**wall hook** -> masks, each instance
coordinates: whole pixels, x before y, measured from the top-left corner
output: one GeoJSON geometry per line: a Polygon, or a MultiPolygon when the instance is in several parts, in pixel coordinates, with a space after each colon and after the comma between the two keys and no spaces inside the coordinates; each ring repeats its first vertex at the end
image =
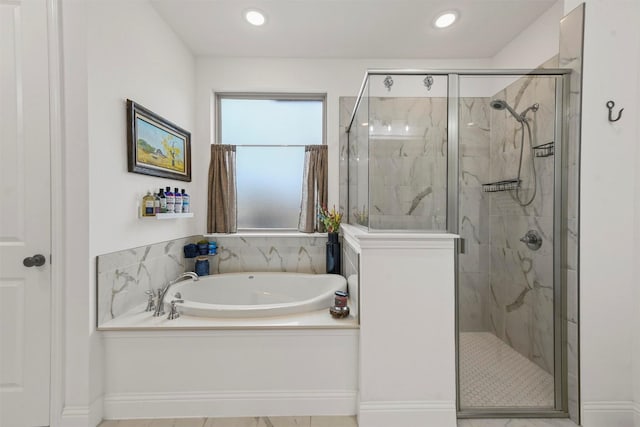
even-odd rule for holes
{"type": "Polygon", "coordinates": [[[608,120],[611,122],[615,122],[619,120],[620,120],[624,108],[620,109],[618,113],[617,118],[614,119],[612,113],[613,113],[613,109],[615,105],[614,101],[611,100],[606,103],[607,108],[609,109],[608,120]]]}

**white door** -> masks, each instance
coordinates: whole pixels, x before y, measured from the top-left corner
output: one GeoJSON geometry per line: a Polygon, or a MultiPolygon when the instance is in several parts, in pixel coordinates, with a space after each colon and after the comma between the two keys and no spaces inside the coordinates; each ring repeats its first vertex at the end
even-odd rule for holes
{"type": "Polygon", "coordinates": [[[51,279],[50,256],[50,164],[47,11],[45,0],[0,0],[0,201],[0,303],[0,427],[49,426],[50,353],[50,283],[51,279]],[[44,265],[27,267],[23,264],[39,264],[42,260],[36,254],[45,256],[44,265]]]}

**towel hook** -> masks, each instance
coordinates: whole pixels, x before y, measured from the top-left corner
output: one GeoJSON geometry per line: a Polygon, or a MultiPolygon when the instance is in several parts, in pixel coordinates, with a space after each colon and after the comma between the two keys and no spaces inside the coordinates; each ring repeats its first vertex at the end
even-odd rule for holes
{"type": "Polygon", "coordinates": [[[617,118],[614,119],[612,113],[613,113],[613,109],[615,105],[614,101],[611,100],[606,103],[606,107],[609,109],[608,120],[611,122],[615,122],[619,120],[620,120],[624,108],[620,109],[618,113],[617,118]]]}

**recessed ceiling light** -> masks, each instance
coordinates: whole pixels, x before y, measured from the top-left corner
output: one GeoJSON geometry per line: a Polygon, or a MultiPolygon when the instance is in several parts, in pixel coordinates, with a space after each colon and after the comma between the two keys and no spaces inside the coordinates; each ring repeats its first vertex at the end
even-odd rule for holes
{"type": "Polygon", "coordinates": [[[436,28],[446,28],[452,25],[456,21],[458,17],[458,13],[454,11],[449,11],[441,13],[434,21],[433,24],[436,28]]]}
{"type": "Polygon", "coordinates": [[[260,11],[255,9],[251,9],[246,11],[244,15],[246,20],[251,24],[255,26],[262,26],[266,21],[265,15],[260,11]]]}

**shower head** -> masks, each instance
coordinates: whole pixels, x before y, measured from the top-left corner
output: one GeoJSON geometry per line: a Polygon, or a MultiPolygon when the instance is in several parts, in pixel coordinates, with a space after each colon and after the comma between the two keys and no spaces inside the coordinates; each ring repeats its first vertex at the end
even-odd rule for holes
{"type": "Polygon", "coordinates": [[[518,122],[522,122],[524,120],[523,119],[512,107],[508,105],[506,101],[502,100],[493,100],[489,103],[491,107],[497,110],[508,110],[518,122]]]}

